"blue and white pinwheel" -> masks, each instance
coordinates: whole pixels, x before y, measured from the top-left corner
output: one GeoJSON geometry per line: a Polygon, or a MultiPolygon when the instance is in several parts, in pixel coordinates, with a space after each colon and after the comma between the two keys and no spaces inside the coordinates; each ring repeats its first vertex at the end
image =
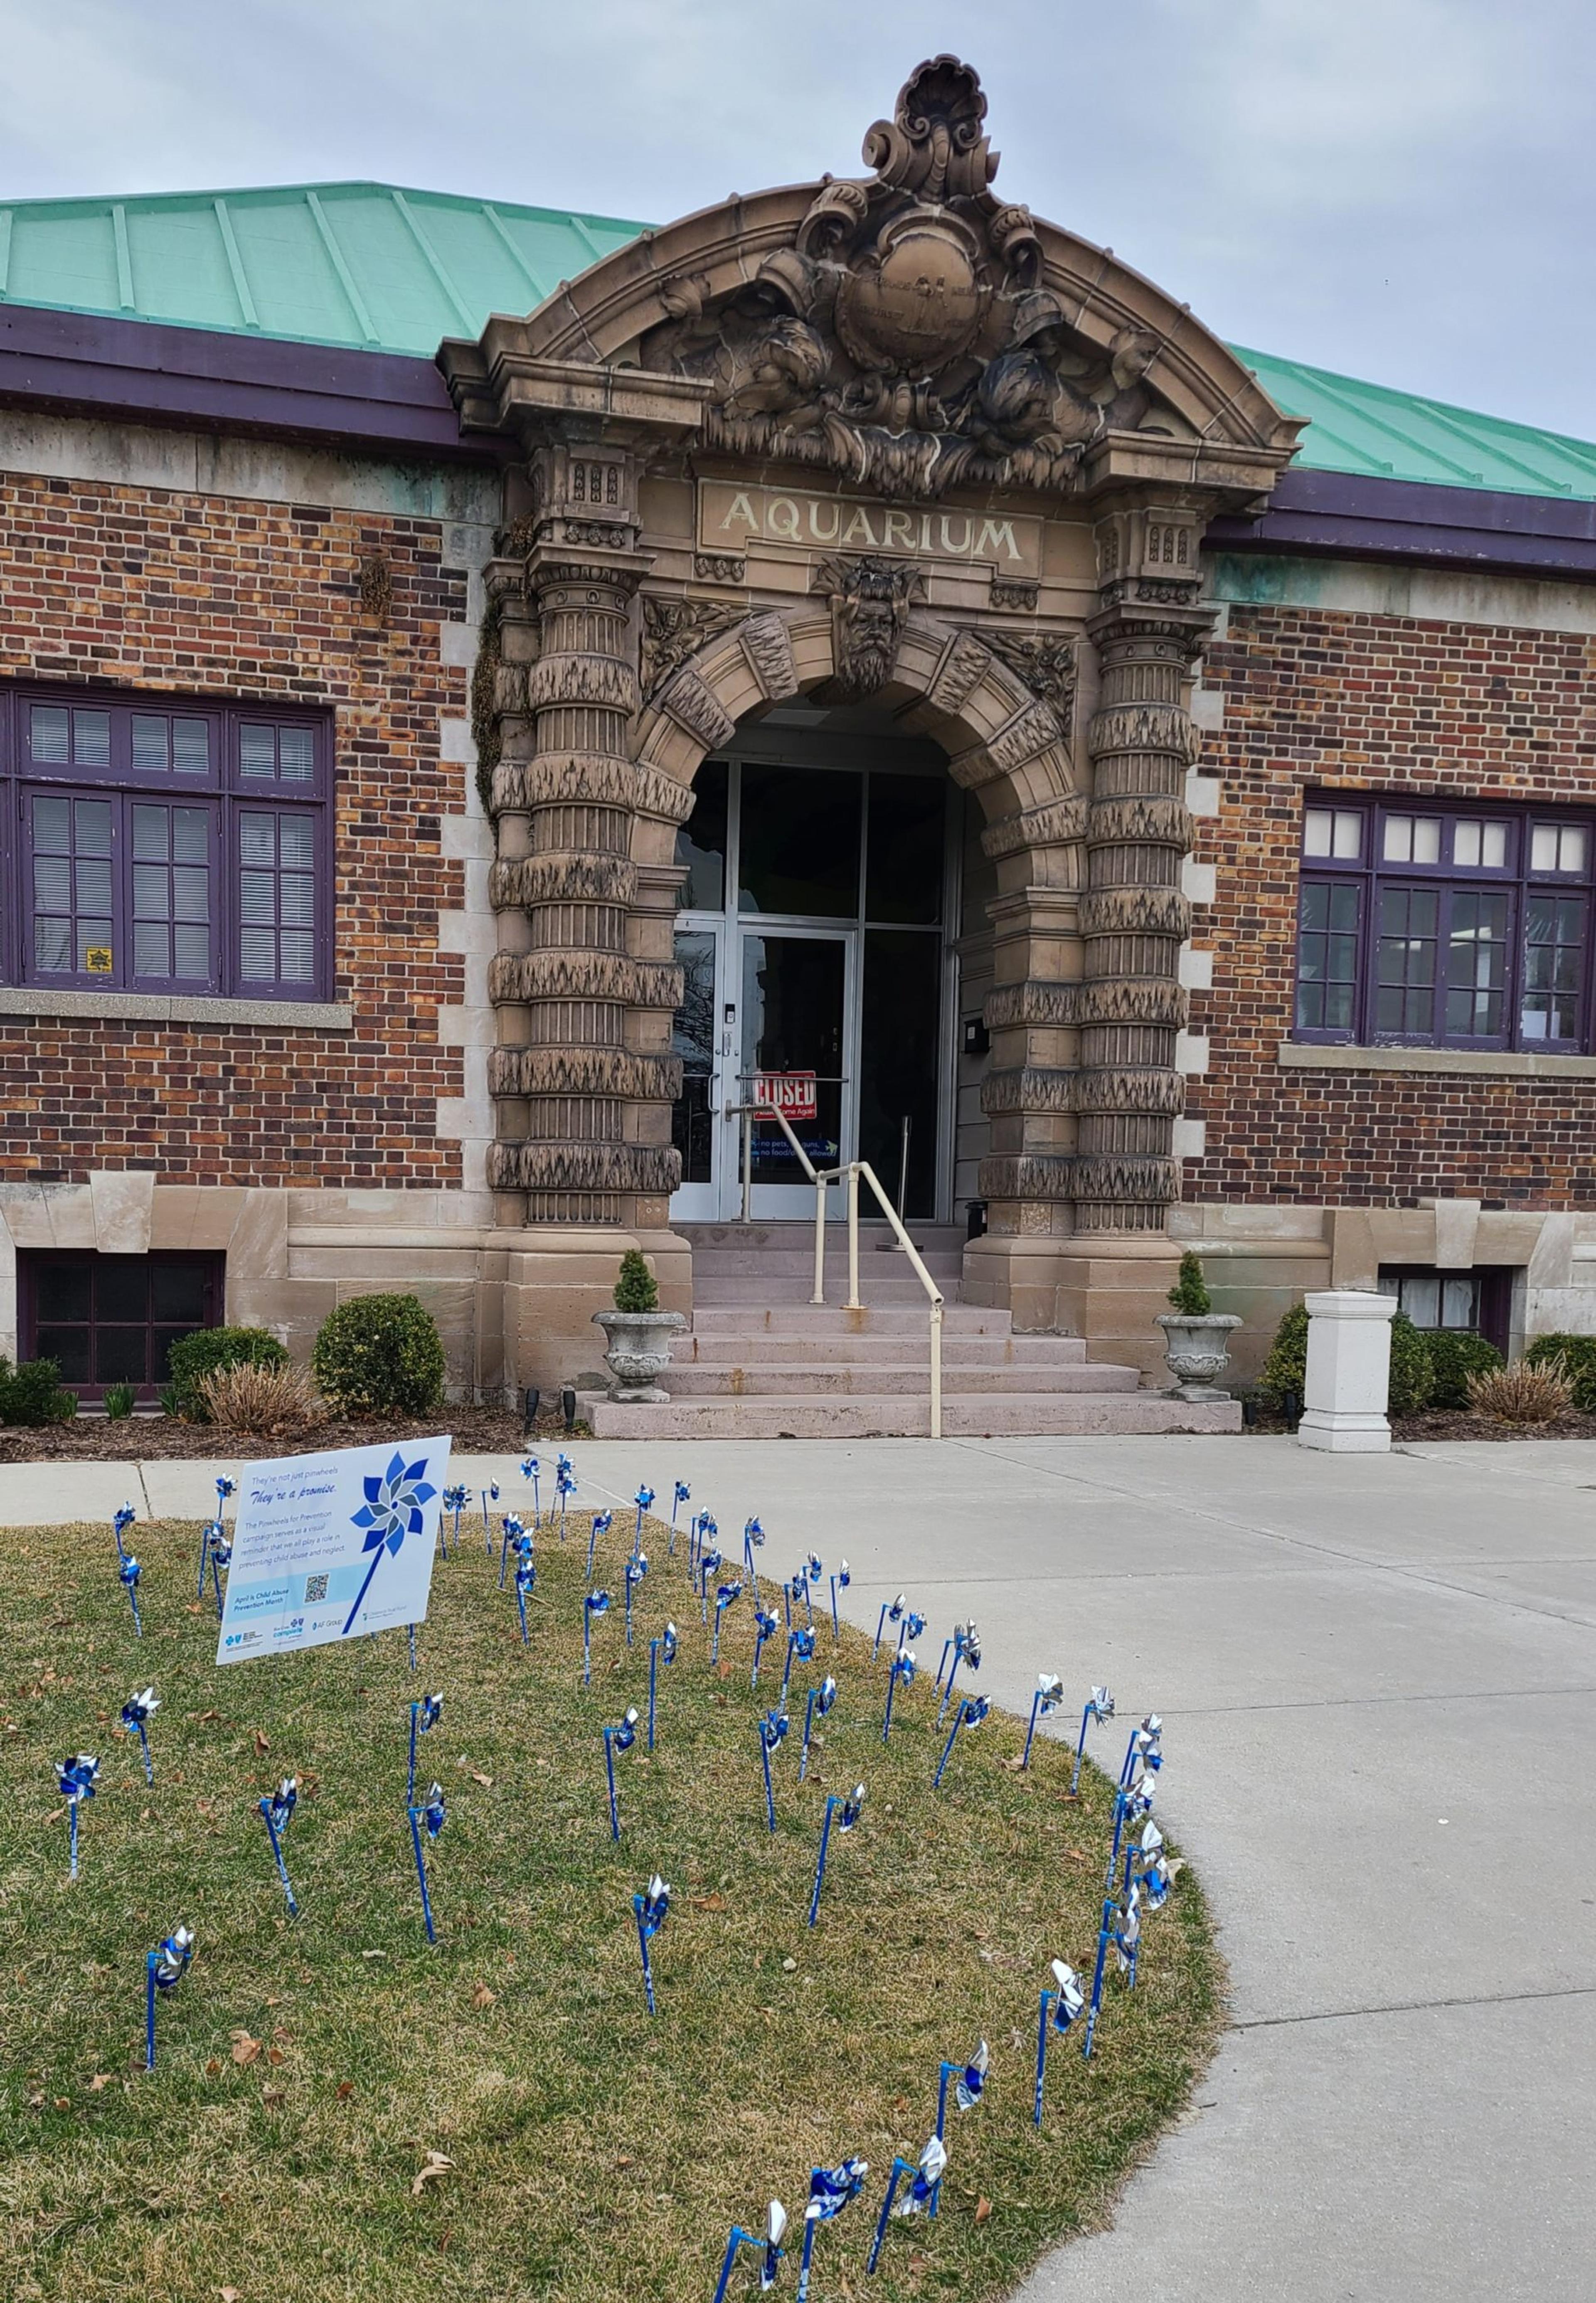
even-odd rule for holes
{"type": "Polygon", "coordinates": [[[148,1784],[153,1784],[154,1777],[147,1730],[149,1720],[160,1703],[152,1685],[131,1695],[121,1709],[120,1723],[124,1732],[139,1738],[148,1784]]]}
{"type": "Polygon", "coordinates": [[[900,1649],[906,1645],[916,1641],[923,1635],[925,1626],[926,1617],[912,1609],[908,1610],[899,1633],[899,1646],[900,1649]]]}
{"type": "Polygon", "coordinates": [[[1077,1793],[1087,1727],[1093,1721],[1101,1722],[1110,1720],[1115,1717],[1115,1701],[1112,1694],[1106,1687],[1094,1686],[1083,1711],[1070,1786],[1069,1796],[1074,1797],[1077,1793]]]}
{"type": "Polygon", "coordinates": [[[74,1881],[78,1876],[79,1814],[81,1802],[96,1796],[100,1762],[97,1757],[82,1751],[58,1764],[58,1788],[69,1803],[70,1877],[74,1881]]]}
{"type": "Polygon", "coordinates": [[[1143,1885],[1149,1912],[1158,1912],[1168,1900],[1172,1883],[1170,1871],[1163,1852],[1163,1837],[1157,1825],[1149,1818],[1134,1852],[1135,1869],[1143,1885]]]}
{"type": "Polygon", "coordinates": [[[975,1729],[985,1720],[991,1709],[991,1699],[984,1695],[964,1699],[958,1708],[933,1781],[933,1790],[939,1787],[960,1728],[975,1729]]]}
{"type": "Polygon", "coordinates": [[[822,2222],[835,2219],[861,2192],[868,2170],[868,2162],[852,2155],[832,2168],[815,2168],[812,2170],[809,2198],[806,2209],[806,2220],[822,2222]]]}
{"type": "Polygon", "coordinates": [[[137,1590],[141,1573],[140,1563],[130,1553],[122,1553],[120,1557],[118,1572],[119,1579],[128,1592],[136,1635],[141,1637],[141,1619],[138,1601],[137,1590]]]}
{"type": "Polygon", "coordinates": [[[756,1604],[754,1619],[756,1639],[754,1659],[750,1683],[750,1687],[756,1687],[763,1648],[776,1632],[780,1625],[774,1614],[756,1604]]]}
{"type": "Polygon", "coordinates": [[[806,1696],[805,1725],[798,1776],[799,1784],[805,1783],[814,1719],[827,1716],[834,1705],[838,1696],[838,1684],[834,1677],[828,1675],[819,1687],[811,1686],[806,1696]]]}
{"type": "Polygon", "coordinates": [[[759,2291],[765,2294],[773,2289],[777,2278],[788,2223],[787,2213],[781,2202],[773,2199],[770,2202],[763,2234],[757,2234],[733,2224],[713,2303],[726,2303],[730,2279],[740,2249],[747,2247],[759,2256],[759,2291]]]}
{"type": "Polygon", "coordinates": [[[590,1684],[591,1675],[590,1654],[591,1628],[595,1620],[607,1612],[612,1602],[607,1590],[598,1589],[585,1594],[583,1625],[584,1650],[584,1684],[590,1684]]]}
{"type": "Polygon", "coordinates": [[[895,1691],[900,1683],[906,1688],[912,1685],[917,1668],[916,1656],[914,1649],[903,1648],[895,1652],[891,1661],[882,1732],[882,1742],[889,1742],[895,1691]]]}
{"type": "Polygon", "coordinates": [[[441,1717],[443,1698],[439,1691],[411,1701],[408,1775],[407,1781],[407,1805],[413,1802],[418,1754],[418,1737],[435,1728],[441,1717]]]}
{"type": "MultiPolygon", "coordinates": [[[[596,1544],[601,1536],[607,1535],[612,1525],[613,1514],[608,1510],[593,1514],[590,1523],[590,1533],[586,1572],[587,1580],[591,1582],[596,1544]]],[[[564,1541],[564,1528],[562,1520],[561,1540],[564,1541]]]]}
{"type": "Polygon", "coordinates": [[[1065,2034],[1085,2009],[1085,1993],[1075,1970],[1057,1958],[1050,1963],[1053,1984],[1041,1993],[1037,2039],[1034,2105],[1034,2124],[1040,2126],[1043,2121],[1047,2049],[1051,2033],[1065,2034]]]}
{"type": "Polygon", "coordinates": [[[816,1924],[831,1834],[834,1825],[839,1833],[848,1833],[858,1823],[866,1795],[866,1784],[859,1783],[849,1795],[828,1794],[824,1810],[815,1875],[806,1924],[813,1928],[816,1924]]]}
{"type": "Polygon", "coordinates": [[[768,1830],[773,1835],[777,1827],[771,1764],[772,1754],[779,1749],[790,1732],[790,1722],[785,1709],[771,1709],[756,1722],[760,1737],[764,1783],[766,1801],[768,1830]]]}
{"type": "Polygon", "coordinates": [[[446,1821],[444,1799],[441,1785],[434,1781],[429,1789],[425,1802],[419,1807],[412,1802],[408,1809],[415,1861],[421,1896],[426,1936],[429,1944],[436,1941],[423,1846],[423,1831],[427,1842],[435,1842],[446,1821]]]}
{"type": "Polygon", "coordinates": [[[1064,1698],[1063,1681],[1056,1675],[1044,1673],[1039,1675],[1034,1697],[1021,1763],[1022,1771],[1028,1769],[1033,1742],[1038,1719],[1049,1717],[1061,1705],[1064,1698]]]}
{"type": "Polygon", "coordinates": [[[156,2061],[156,2032],[155,2013],[157,1993],[172,1992],[182,1978],[193,1957],[194,1937],[192,1930],[185,1925],[179,1925],[152,1951],[147,1953],[147,1978],[146,1999],[147,2033],[146,2071],[154,2071],[156,2061]]]}
{"type": "MultiPolygon", "coordinates": [[[[258,1804],[267,1831],[269,1843],[291,1917],[298,1916],[298,1906],[286,1868],[283,1840],[297,1807],[299,1793],[297,1776],[283,1777],[275,1793],[262,1797],[258,1804]]],[[[413,1798],[413,1731],[412,1727],[412,1777],[411,1794],[413,1798]]]]}
{"type": "Polygon", "coordinates": [[[125,1551],[123,1537],[127,1529],[133,1524],[136,1519],[135,1508],[131,1502],[126,1502],[114,1514],[114,1532],[119,1556],[125,1551]]]}
{"type": "Polygon", "coordinates": [[[629,1708],[621,1722],[612,1726],[605,1725],[602,1731],[606,1773],[612,1838],[618,1843],[620,1836],[618,1804],[613,1758],[615,1751],[625,1753],[636,1743],[639,1716],[636,1708],[629,1708]]]}
{"type": "Polygon", "coordinates": [[[718,1664],[719,1642],[722,1618],[729,1608],[740,1599],[744,1586],[740,1578],[734,1578],[717,1586],[714,1605],[714,1617],[711,1657],[712,1665],[718,1664]]]}
{"type": "Polygon", "coordinates": [[[962,2076],[955,2082],[954,2096],[957,2107],[961,2113],[974,2108],[980,2101],[984,2094],[990,2060],[988,2043],[984,2039],[979,2044],[975,2054],[965,2067],[962,2076]]]}
{"type": "Polygon", "coordinates": [[[418,1534],[425,1525],[425,1506],[438,1491],[425,1477],[426,1460],[424,1456],[409,1464],[396,1450],[384,1472],[367,1475],[363,1481],[364,1503],[351,1517],[353,1524],[365,1531],[362,1552],[371,1554],[371,1563],[342,1630],[346,1637],[357,1618],[382,1557],[397,1556],[408,1536],[418,1534]]]}
{"type": "Polygon", "coordinates": [[[420,1810],[420,1817],[428,1840],[436,1840],[446,1821],[445,1803],[441,1785],[435,1780],[430,1786],[425,1802],[420,1810]]]}
{"type": "Polygon", "coordinates": [[[632,1902],[638,1931],[648,2012],[652,2017],[656,2012],[648,1944],[663,1926],[669,1911],[671,1889],[656,1872],[652,1876],[646,1890],[633,1895],[632,1902]]]}
{"type": "Polygon", "coordinates": [[[937,2188],[946,2169],[948,2154],[944,2139],[933,2134],[924,2148],[908,2187],[899,2197],[892,2213],[899,2217],[908,2217],[924,2212],[933,2204],[937,2188]]]}
{"type": "Polygon", "coordinates": [[[785,1703],[790,1685],[794,1658],[806,1662],[813,1658],[815,1649],[815,1635],[812,1625],[797,1626],[789,1632],[781,1696],[785,1703]]]}
{"type": "Polygon", "coordinates": [[[679,1635],[674,1622],[668,1622],[662,1633],[650,1641],[647,1749],[651,1753],[655,1748],[657,1670],[660,1661],[670,1666],[677,1659],[679,1635]]]}
{"type": "Polygon", "coordinates": [[[839,1590],[845,1590],[850,1585],[851,1576],[848,1561],[844,1558],[840,1563],[838,1571],[828,1579],[833,1625],[834,1646],[840,1643],[840,1624],[837,1596],[839,1590]]]}
{"type": "Polygon", "coordinates": [[[907,1605],[905,1595],[899,1593],[889,1603],[883,1604],[878,1617],[878,1627],[873,1649],[873,1662],[878,1655],[887,1621],[898,1624],[901,1619],[907,1605]]]}

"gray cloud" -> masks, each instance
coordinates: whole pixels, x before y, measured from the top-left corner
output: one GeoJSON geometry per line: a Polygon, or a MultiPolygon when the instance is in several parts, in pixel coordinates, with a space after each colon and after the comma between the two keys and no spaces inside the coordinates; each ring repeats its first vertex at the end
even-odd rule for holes
{"type": "Polygon", "coordinates": [[[1005,194],[1117,250],[1231,339],[1410,390],[1592,437],[1589,147],[1596,13],[1578,0],[1123,0],[1119,8],[998,0],[983,6],[813,0],[802,10],[756,0],[0,0],[0,197],[21,198],[363,177],[662,221],[739,190],[857,169],[859,136],[922,55],[953,47],[983,72],[1005,194]]]}

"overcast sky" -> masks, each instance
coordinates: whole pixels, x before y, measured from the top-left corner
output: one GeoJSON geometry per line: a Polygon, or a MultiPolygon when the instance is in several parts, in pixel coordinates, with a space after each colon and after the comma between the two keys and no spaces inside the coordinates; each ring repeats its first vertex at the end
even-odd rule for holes
{"type": "Polygon", "coordinates": [[[1001,192],[1118,251],[1233,342],[1596,438],[1596,317],[1591,291],[1596,6],[1591,0],[981,0],[980,5],[881,0],[0,0],[0,199],[362,178],[662,222],[738,190],[860,169],[859,139],[921,56],[950,47],[976,65],[987,89],[1001,192]]]}

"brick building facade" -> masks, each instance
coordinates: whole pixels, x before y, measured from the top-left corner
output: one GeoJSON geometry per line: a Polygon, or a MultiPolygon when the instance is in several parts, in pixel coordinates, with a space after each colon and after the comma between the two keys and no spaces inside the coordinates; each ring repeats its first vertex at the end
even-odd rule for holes
{"type": "Polygon", "coordinates": [[[439,1315],[457,1388],[491,1395],[582,1375],[620,1248],[640,1241],[675,1305],[690,1309],[705,1231],[749,1210],[777,1227],[811,1204],[773,1130],[743,1192],[736,1109],[751,1076],[799,1082],[817,1153],[893,1172],[908,1213],[964,1236],[963,1297],[1152,1371],[1155,1312],[1179,1244],[1200,1244],[1220,1307],[1243,1313],[1245,1373],[1283,1307],[1308,1285],[1437,1285],[1413,1301],[1512,1338],[1596,1320],[1596,450],[1229,350],[1137,275],[991,195],[984,141],[929,159],[914,139],[927,105],[979,127],[975,80],[944,58],[866,146],[871,180],[760,196],[638,240],[636,225],[362,188],[10,210],[0,303],[0,856],[9,923],[0,960],[0,1283],[11,1348],[48,1342],[51,1262],[211,1258],[207,1315],[265,1322],[301,1349],[342,1293],[413,1285],[439,1315]],[[923,342],[895,268],[926,244],[965,281],[923,342]],[[162,251],[171,211],[217,237],[212,287],[162,251]],[[121,253],[98,300],[86,291],[101,239],[121,253]]]}

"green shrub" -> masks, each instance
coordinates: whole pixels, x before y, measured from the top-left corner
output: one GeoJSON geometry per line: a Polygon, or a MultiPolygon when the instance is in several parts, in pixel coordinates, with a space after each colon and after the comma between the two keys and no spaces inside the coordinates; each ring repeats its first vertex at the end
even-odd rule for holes
{"type": "Polygon", "coordinates": [[[130,1383],[122,1382],[109,1387],[105,1395],[104,1404],[106,1415],[108,1421],[124,1420],[131,1416],[135,1404],[136,1395],[134,1387],[130,1383]]]}
{"type": "Polygon", "coordinates": [[[1533,1339],[1523,1356],[1533,1366],[1543,1366],[1560,1362],[1572,1386],[1574,1407],[1583,1413],[1596,1413],[1596,1337],[1554,1332],[1533,1339]]]}
{"type": "Polygon", "coordinates": [[[1211,1314],[1213,1308],[1200,1258],[1194,1250],[1182,1252],[1177,1282],[1168,1294],[1168,1301],[1175,1312],[1189,1317],[1202,1317],[1211,1314]]]}
{"type": "Polygon", "coordinates": [[[71,1420],[78,1412],[77,1395],[61,1385],[58,1362],[46,1358],[20,1364],[13,1370],[6,1360],[0,1357],[0,1424],[38,1428],[71,1420]]]}
{"type": "Polygon", "coordinates": [[[434,1320],[414,1295],[381,1292],[353,1298],[330,1312],[317,1334],[310,1362],[315,1381],[328,1404],[342,1413],[359,1415],[420,1415],[431,1413],[441,1402],[446,1362],[443,1346],[434,1320]]]}
{"type": "Polygon", "coordinates": [[[614,1309],[621,1312],[646,1313],[658,1310],[658,1291],[657,1283],[642,1253],[634,1248],[623,1253],[613,1294],[614,1309]]]}
{"type": "Polygon", "coordinates": [[[1465,1410],[1470,1405],[1468,1379],[1495,1371],[1504,1365],[1502,1355],[1484,1338],[1472,1332],[1435,1331],[1425,1334],[1434,1377],[1428,1404],[1433,1409],[1465,1410]]]}
{"type": "Polygon", "coordinates": [[[199,1388],[204,1378],[217,1369],[243,1363],[270,1367],[286,1366],[289,1355],[284,1346],[268,1332],[258,1328],[224,1326],[198,1329],[173,1344],[168,1356],[169,1383],[161,1398],[166,1412],[199,1423],[211,1420],[199,1388]]]}
{"type": "MultiPolygon", "coordinates": [[[[1390,1354],[1389,1413],[1398,1417],[1420,1413],[1430,1402],[1434,1376],[1427,1339],[1404,1313],[1398,1312],[1392,1322],[1390,1354]]],[[[1259,1389],[1278,1404],[1288,1390],[1303,1398],[1305,1380],[1308,1318],[1305,1303],[1294,1305],[1282,1318],[1259,1378],[1259,1389]]]]}

